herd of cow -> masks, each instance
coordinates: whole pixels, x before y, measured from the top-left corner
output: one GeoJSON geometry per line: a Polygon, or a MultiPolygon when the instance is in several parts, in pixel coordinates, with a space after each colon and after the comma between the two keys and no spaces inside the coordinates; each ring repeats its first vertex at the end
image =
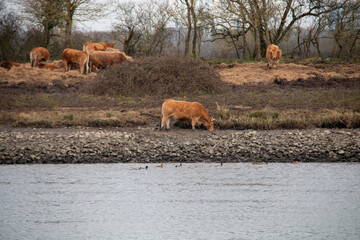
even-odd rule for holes
{"type": "MultiPolygon", "coordinates": [[[[64,49],[61,58],[63,64],[66,72],[70,70],[72,66],[77,65],[80,67],[80,73],[83,74],[88,73],[95,69],[99,69],[104,68],[109,65],[114,65],[119,64],[124,61],[133,61],[133,59],[129,56],[115,48],[114,42],[104,43],[105,42],[99,43],[86,42],[83,46],[83,51],[69,48],[64,49]]],[[[43,63],[43,61],[49,61],[50,57],[50,53],[46,48],[40,47],[36,47],[31,50],[30,55],[30,59],[31,67],[38,67],[38,68],[54,70],[59,68],[57,64],[43,63]]],[[[13,67],[18,67],[21,65],[15,62],[1,61],[0,66],[8,69],[9,70],[13,67]]]]}
{"type": "MultiPolygon", "coordinates": [[[[132,58],[114,48],[114,42],[104,43],[94,43],[88,42],[83,45],[83,51],[68,48],[63,51],[61,58],[65,68],[65,71],[69,71],[74,63],[80,65],[80,73],[83,74],[87,73],[95,67],[98,68],[102,68],[111,65],[118,64],[124,61],[133,61],[132,58]]],[[[201,103],[194,102],[176,101],[168,99],[163,102],[161,111],[162,115],[160,130],[164,128],[170,129],[170,119],[179,120],[190,120],[193,130],[197,123],[204,124],[208,130],[213,131],[215,119],[211,118],[201,103]]],[[[30,61],[32,67],[47,68],[52,70],[57,68],[54,64],[42,63],[42,61],[48,61],[50,57],[49,51],[45,48],[41,47],[36,47],[30,53],[30,61]]],[[[268,61],[268,68],[276,68],[279,64],[280,59],[282,54],[281,49],[277,46],[272,44],[268,46],[266,53],[266,57],[268,61]]],[[[16,63],[2,61],[0,64],[1,67],[5,67],[9,69],[13,66],[20,66],[20,64],[16,63]]]]}

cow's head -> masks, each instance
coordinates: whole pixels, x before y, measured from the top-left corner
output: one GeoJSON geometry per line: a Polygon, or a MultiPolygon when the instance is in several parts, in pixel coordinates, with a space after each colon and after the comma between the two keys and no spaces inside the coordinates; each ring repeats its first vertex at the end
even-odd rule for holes
{"type": "Polygon", "coordinates": [[[107,42],[107,47],[111,48],[115,48],[115,43],[113,42],[109,42],[108,44],[107,42]]]}
{"type": "Polygon", "coordinates": [[[276,59],[277,61],[278,51],[277,49],[276,49],[271,49],[270,52],[271,59],[275,61],[276,59]]]}
{"type": "Polygon", "coordinates": [[[209,131],[213,131],[214,129],[214,123],[215,119],[211,118],[210,121],[206,121],[205,124],[204,124],[209,131]]]}
{"type": "Polygon", "coordinates": [[[276,52],[272,54],[272,60],[274,60],[274,62],[277,58],[277,52],[276,52]]]}

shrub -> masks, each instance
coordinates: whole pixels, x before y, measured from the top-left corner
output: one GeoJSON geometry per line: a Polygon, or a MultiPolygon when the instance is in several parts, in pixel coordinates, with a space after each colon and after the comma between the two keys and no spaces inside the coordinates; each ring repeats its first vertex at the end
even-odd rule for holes
{"type": "Polygon", "coordinates": [[[120,96],[177,96],[183,94],[195,95],[204,94],[212,94],[221,93],[223,84],[217,72],[208,64],[198,59],[171,57],[146,57],[131,63],[126,63],[115,66],[111,66],[100,72],[92,79],[87,89],[88,92],[98,95],[120,96]]]}

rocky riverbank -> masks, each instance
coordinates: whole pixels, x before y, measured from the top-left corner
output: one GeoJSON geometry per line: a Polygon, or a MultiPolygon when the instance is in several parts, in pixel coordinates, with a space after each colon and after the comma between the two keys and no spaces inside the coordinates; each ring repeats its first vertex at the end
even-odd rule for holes
{"type": "Polygon", "coordinates": [[[335,130],[331,129],[289,130],[261,131],[245,130],[247,131],[217,130],[210,132],[205,130],[175,129],[168,131],[161,131],[151,128],[88,129],[29,129],[9,128],[1,127],[0,132],[0,164],[62,163],[113,163],[136,162],[142,163],[159,162],[285,162],[360,162],[360,129],[335,130]]]}

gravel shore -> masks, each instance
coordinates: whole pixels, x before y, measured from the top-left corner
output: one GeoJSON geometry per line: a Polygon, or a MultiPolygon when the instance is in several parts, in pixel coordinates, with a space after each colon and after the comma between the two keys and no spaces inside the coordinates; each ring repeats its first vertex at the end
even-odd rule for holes
{"type": "Polygon", "coordinates": [[[113,163],[136,162],[142,163],[159,162],[289,162],[360,162],[360,129],[325,129],[256,131],[252,130],[239,131],[231,130],[217,130],[210,132],[205,130],[175,129],[168,131],[162,131],[152,128],[85,129],[24,129],[0,127],[0,164],[64,163],[113,163]]]}

